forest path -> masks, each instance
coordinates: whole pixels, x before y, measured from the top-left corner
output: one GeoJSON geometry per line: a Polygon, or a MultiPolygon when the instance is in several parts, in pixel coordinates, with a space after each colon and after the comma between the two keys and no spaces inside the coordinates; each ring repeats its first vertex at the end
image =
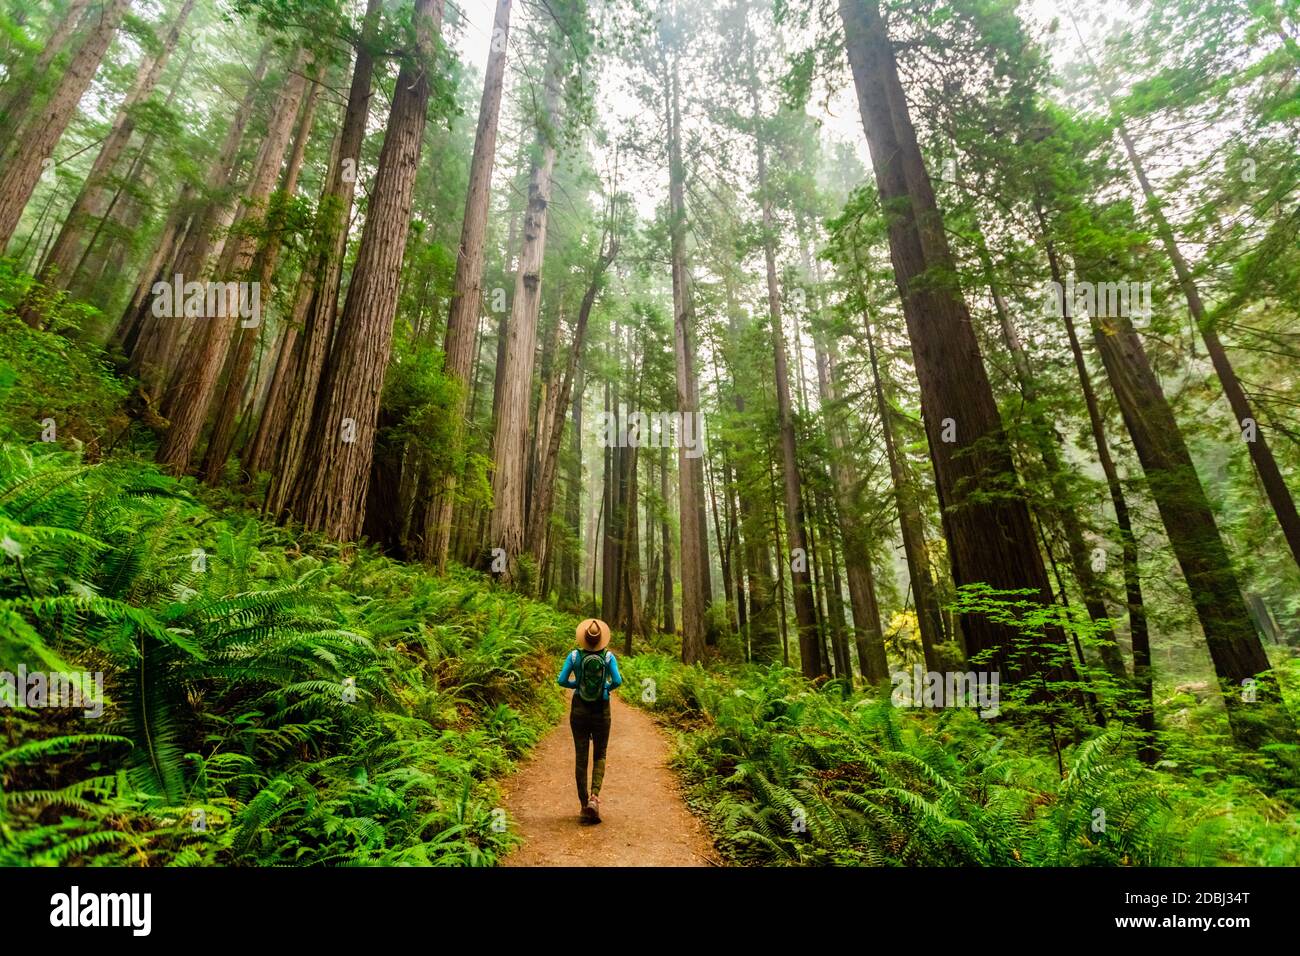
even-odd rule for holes
{"type": "Polygon", "coordinates": [[[575,780],[574,748],[567,715],[539,744],[531,759],[513,776],[505,780],[505,803],[513,827],[526,842],[503,861],[504,866],[704,866],[717,863],[717,855],[703,825],[687,808],[674,773],[668,768],[669,744],[650,717],[611,694],[612,726],[607,755],[607,768],[601,795],[601,824],[580,822],[575,780]]]}

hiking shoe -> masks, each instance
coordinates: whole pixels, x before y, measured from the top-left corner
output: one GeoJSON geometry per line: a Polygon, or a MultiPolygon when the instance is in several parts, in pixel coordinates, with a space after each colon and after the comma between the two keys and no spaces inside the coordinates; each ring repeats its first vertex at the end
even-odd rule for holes
{"type": "Polygon", "coordinates": [[[597,823],[601,821],[599,810],[599,796],[594,794],[589,799],[587,809],[590,818],[592,822],[597,823]]]}
{"type": "Polygon", "coordinates": [[[589,804],[584,804],[580,812],[580,820],[583,822],[598,822],[598,817],[592,806],[589,804]]]}

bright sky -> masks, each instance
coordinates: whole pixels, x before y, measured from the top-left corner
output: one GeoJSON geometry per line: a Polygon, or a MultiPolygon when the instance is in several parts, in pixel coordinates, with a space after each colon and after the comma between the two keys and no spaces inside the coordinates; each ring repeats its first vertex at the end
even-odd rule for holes
{"type": "MultiPolygon", "coordinates": [[[[854,92],[846,74],[845,84],[831,100],[827,109],[820,103],[810,104],[810,113],[821,121],[828,141],[838,140],[852,144],[864,166],[870,168],[868,152],[859,117],[854,92]]],[[[448,18],[458,9],[467,20],[458,44],[459,56],[481,76],[485,67],[496,0],[448,0],[448,18]]],[[[606,76],[600,91],[601,103],[600,114],[608,125],[616,123],[615,117],[629,117],[641,112],[642,108],[606,76]]],[[[1064,14],[1063,0],[1022,0],[1022,15],[1033,24],[1032,32],[1039,33],[1038,27],[1049,23],[1053,17],[1064,14]]],[[[657,182],[632,190],[642,216],[650,216],[666,188],[666,182],[657,182]]],[[[1073,29],[1063,25],[1052,52],[1058,66],[1078,56],[1073,29]]],[[[1075,5],[1073,11],[1082,17],[1080,27],[1086,36],[1093,36],[1094,29],[1075,5]]],[[[515,19],[522,15],[521,4],[516,2],[515,19]]],[[[512,41],[511,54],[516,49],[512,41]]]]}

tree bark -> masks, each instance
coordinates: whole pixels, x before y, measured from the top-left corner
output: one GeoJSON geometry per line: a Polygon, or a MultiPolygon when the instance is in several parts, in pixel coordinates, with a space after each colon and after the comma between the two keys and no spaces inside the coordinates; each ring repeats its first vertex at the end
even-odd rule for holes
{"type": "Polygon", "coordinates": [[[317,398],[336,331],[339,293],[361,154],[368,119],[374,68],[374,44],[382,0],[368,0],[356,53],[343,120],[320,201],[312,241],[312,252],[304,268],[305,282],[299,301],[303,316],[297,357],[288,383],[287,410],[278,434],[266,438],[277,447],[275,472],[268,488],[264,512],[278,520],[283,517],[301,467],[316,411],[317,398]]]}
{"type": "MultiPolygon", "coordinates": [[[[1133,678],[1139,694],[1137,723],[1144,736],[1137,750],[1143,763],[1154,764],[1158,758],[1155,737],[1153,678],[1149,632],[1141,584],[1138,547],[1125,494],[1106,434],[1104,421],[1077,333],[1070,306],[1062,297],[1062,317],[1088,415],[1091,434],[1107,484],[1119,531],[1133,661],[1133,678]]],[[[1064,288],[1063,271],[1040,204],[1036,204],[1036,211],[1052,276],[1059,288],[1064,288]]]]}
{"type": "Polygon", "coordinates": [[[928,670],[939,672],[943,663],[938,654],[937,645],[943,642],[943,621],[934,583],[930,554],[925,540],[923,520],[917,499],[915,484],[895,439],[893,422],[894,412],[886,395],[870,318],[864,309],[863,318],[872,373],[873,392],[890,471],[904,552],[912,588],[924,658],[928,670]]]}
{"type": "Polygon", "coordinates": [[[617,253],[617,240],[607,231],[606,246],[594,266],[580,307],[566,364],[555,398],[556,413],[551,416],[546,433],[539,437],[541,457],[530,508],[525,546],[539,568],[545,557],[546,530],[550,520],[565,422],[565,417],[557,411],[568,406],[578,367],[581,362],[590,315],[603,284],[604,275],[617,253]]]}
{"type": "MultiPolygon", "coordinates": [[[[829,466],[841,536],[853,617],[855,643],[864,679],[871,685],[887,680],[889,676],[869,545],[861,523],[856,517],[859,510],[854,499],[858,478],[849,454],[842,424],[834,410],[839,398],[832,370],[838,359],[838,349],[833,339],[825,340],[813,329],[813,336],[817,365],[818,390],[826,430],[832,449],[829,466]]],[[[810,271],[819,288],[821,284],[820,267],[801,242],[805,271],[810,271]]],[[[820,301],[815,292],[813,309],[820,314],[820,301]]]]}
{"type": "MultiPolygon", "coordinates": [[[[200,281],[206,276],[208,263],[221,240],[218,233],[229,226],[234,207],[226,197],[237,177],[240,148],[256,105],[258,94],[270,63],[272,47],[268,41],[262,48],[243,100],[233,116],[217,158],[208,170],[204,193],[214,197],[195,210],[182,237],[178,234],[178,245],[168,267],[159,274],[160,281],[168,281],[178,273],[187,281],[200,281]]],[[[152,280],[148,286],[137,290],[140,331],[137,347],[132,351],[129,370],[140,379],[150,393],[161,395],[172,380],[179,342],[183,339],[186,326],[180,318],[153,316],[149,302],[152,280]]]]}
{"type": "Polygon", "coordinates": [[[1254,750],[1271,741],[1292,741],[1295,729],[1281,702],[1280,691],[1242,595],[1240,585],[1183,437],[1138,337],[1127,318],[1103,319],[1092,317],[1094,338],[1175,554],[1189,588],[1220,684],[1233,734],[1240,745],[1254,750]],[[1246,680],[1258,680],[1254,702],[1243,701],[1246,680]]]}
{"type": "MultiPolygon", "coordinates": [[[[674,309],[674,347],[677,410],[683,415],[699,416],[698,382],[696,374],[695,317],[686,246],[685,171],[681,152],[679,89],[677,53],[673,50],[671,69],[665,69],[665,115],[668,131],[671,272],[674,309]]],[[[682,620],[682,661],[688,664],[702,661],[706,639],[705,613],[709,600],[706,528],[703,524],[703,474],[701,457],[691,458],[683,442],[678,444],[679,528],[681,543],[682,620]]]]}
{"type": "Polygon", "coordinates": [[[802,672],[809,680],[830,673],[830,662],[823,658],[817,634],[817,619],[810,576],[811,556],[805,522],[801,478],[799,472],[781,304],[775,257],[775,223],[768,184],[766,148],[761,129],[762,119],[758,96],[757,77],[753,62],[752,37],[747,33],[750,40],[748,72],[751,118],[755,126],[754,143],[761,211],[768,312],[772,330],[778,422],[780,441],[788,553],[783,559],[789,559],[802,672]]]}
{"type": "MultiPolygon", "coordinates": [[[[847,50],[882,203],[887,215],[891,255],[922,393],[926,429],[940,499],[953,577],[958,587],[982,583],[999,590],[1029,590],[1041,604],[1051,605],[1051,589],[1025,501],[1019,494],[1016,473],[966,305],[954,278],[956,271],[898,77],[892,46],[875,0],[839,0],[847,50]]],[[[1046,682],[1073,677],[1062,632],[1046,628],[1043,641],[1026,646],[1015,627],[978,614],[965,614],[963,628],[969,655],[988,653],[991,666],[1009,680],[1031,677],[1046,682]]]]}
{"type": "MultiPolygon", "coordinates": [[[[207,316],[194,328],[163,405],[163,414],[172,422],[158,450],[157,461],[173,475],[183,474],[188,468],[217,389],[217,383],[234,336],[240,325],[240,292],[224,289],[224,315],[207,316]]],[[[300,49],[294,56],[285,83],[279,92],[242,206],[240,222],[250,222],[260,216],[278,178],[293,129],[305,84],[299,70],[305,54],[300,49]]],[[[215,272],[217,280],[228,284],[246,282],[259,243],[254,235],[245,233],[233,235],[225,244],[215,272]]]]}
{"type": "Polygon", "coordinates": [[[537,339],[537,326],[553,171],[556,154],[556,130],[560,93],[560,40],[553,31],[549,43],[544,82],[543,101],[537,129],[537,152],[530,168],[527,205],[513,299],[509,317],[500,398],[493,448],[493,507],[490,520],[488,547],[504,551],[506,566],[500,578],[508,584],[518,572],[518,559],[525,546],[527,504],[526,497],[531,386],[537,339]]]}
{"type": "Polygon", "coordinates": [[[305,526],[342,542],[356,539],[362,528],[383,379],[389,362],[401,271],[409,231],[412,202],[430,93],[435,50],[443,19],[444,0],[414,0],[411,23],[412,41],[400,67],[364,229],[337,334],[318,391],[313,422],[292,497],[292,512],[305,526]]]}
{"type": "Polygon", "coordinates": [[[49,74],[57,57],[72,50],[75,30],[94,23],[93,15],[82,16],[92,0],[70,0],[67,10],[54,26],[49,37],[29,70],[9,74],[3,93],[0,97],[0,142],[6,143],[2,150],[9,150],[12,140],[29,118],[31,105],[43,81],[49,74]]]}
{"type": "Polygon", "coordinates": [[[1092,569],[1090,552],[1084,538],[1083,527],[1072,499],[1060,453],[1056,446],[1055,429],[1040,409],[1041,397],[1029,359],[994,275],[992,260],[981,234],[975,239],[1005,344],[1011,356],[1020,390],[1031,411],[1034,430],[1034,442],[1043,462],[1052,496],[1047,508],[1059,526],[1065,540],[1071,571],[1079,587],[1089,617],[1098,629],[1099,653],[1106,671],[1122,682],[1127,682],[1127,671],[1110,622],[1102,583],[1092,569]]]}
{"type": "MultiPolygon", "coordinates": [[[[469,182],[444,347],[444,370],[460,387],[451,411],[457,450],[464,444],[464,414],[472,354],[481,306],[486,229],[509,34],[512,0],[497,0],[474,147],[469,174],[469,182]]],[[[432,535],[426,537],[429,558],[440,574],[445,571],[450,543],[457,474],[455,469],[437,482],[431,510],[433,520],[432,535]]]]}
{"type": "MultiPolygon", "coordinates": [[[[320,67],[317,67],[299,122],[292,149],[285,168],[278,196],[273,196],[267,210],[264,231],[252,264],[252,274],[260,285],[261,294],[268,302],[286,224],[287,205],[292,202],[313,123],[318,96],[322,88],[320,67]]],[[[225,464],[234,444],[238,414],[257,343],[265,327],[264,323],[254,327],[242,327],[236,332],[235,348],[228,354],[223,397],[216,405],[216,413],[201,471],[204,479],[210,485],[217,485],[224,474],[225,464]]]]}
{"type": "Polygon", "coordinates": [[[668,518],[668,466],[669,458],[667,446],[661,448],[660,465],[660,494],[664,507],[663,516],[660,523],[660,530],[662,554],[663,596],[663,619],[662,632],[668,634],[676,634],[675,609],[675,600],[672,567],[671,534],[668,518]]]}
{"type": "Polygon", "coordinates": [[[1118,131],[1156,227],[1156,231],[1167,252],[1192,317],[1199,329],[1221,386],[1232,410],[1239,429],[1245,430],[1251,422],[1255,424],[1254,439],[1246,442],[1250,455],[1294,560],[1300,566],[1300,517],[1294,500],[1224,346],[1207,315],[1190,267],[1181,252],[1170,224],[1150,183],[1133,141],[1121,122],[1118,131]]]}

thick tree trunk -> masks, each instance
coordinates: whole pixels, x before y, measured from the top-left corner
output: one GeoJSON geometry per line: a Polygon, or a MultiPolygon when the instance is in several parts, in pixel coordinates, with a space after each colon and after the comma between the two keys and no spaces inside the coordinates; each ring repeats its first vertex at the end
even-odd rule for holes
{"type": "Polygon", "coordinates": [[[361,154],[369,113],[374,67],[373,45],[378,24],[381,0],[368,0],[356,53],[343,121],[322,195],[312,242],[313,253],[304,267],[305,287],[301,290],[302,330],[286,403],[287,411],[278,435],[269,436],[267,442],[277,445],[276,469],[267,492],[264,512],[278,520],[283,517],[300,470],[316,410],[317,398],[336,331],[339,293],[361,154]]]}
{"type": "Polygon", "coordinates": [[[132,0],[107,0],[100,13],[91,16],[88,31],[51,96],[40,112],[24,125],[0,172],[0,251],[7,246],[17,228],[23,212],[45,168],[44,161],[52,158],[53,151],[76,112],[79,102],[88,89],[132,0]]]}
{"type": "Polygon", "coordinates": [[[313,421],[292,497],[291,512],[310,529],[319,530],[334,540],[351,541],[361,532],[383,381],[389,360],[402,264],[409,232],[413,193],[430,95],[436,43],[443,20],[444,0],[413,0],[410,41],[398,75],[363,233],[337,334],[318,390],[313,421]]]}
{"type": "Polygon", "coordinates": [[[1240,586],[1210,506],[1174,416],[1147,359],[1142,343],[1127,318],[1103,319],[1093,318],[1094,338],[1173,549],[1186,580],[1219,679],[1234,736],[1240,745],[1254,750],[1271,741],[1293,742],[1294,726],[1282,704],[1277,683],[1242,596],[1240,586]]]}
{"type": "Polygon", "coordinates": [[[537,340],[537,322],[541,293],[541,273],[545,250],[553,170],[556,154],[556,127],[560,93],[560,39],[552,34],[545,72],[542,111],[538,119],[537,151],[530,170],[527,208],[523,225],[523,237],[508,325],[498,416],[493,447],[493,510],[490,518],[488,548],[503,550],[507,564],[501,579],[509,583],[518,571],[517,562],[525,547],[527,504],[526,499],[531,388],[537,340]]]}
{"type": "MultiPolygon", "coordinates": [[[[457,450],[464,442],[463,422],[472,354],[481,306],[486,229],[509,32],[512,0],[497,0],[473,154],[471,159],[468,188],[444,347],[446,374],[460,385],[451,415],[456,434],[457,450]]],[[[454,470],[436,484],[435,497],[430,509],[433,517],[432,534],[426,537],[429,558],[440,573],[445,570],[450,542],[457,475],[454,470]]]]}
{"type": "MultiPolygon", "coordinates": [[[[912,345],[954,580],[958,586],[982,583],[1000,590],[1029,589],[1043,605],[1052,603],[1051,590],[1025,502],[1019,493],[1015,469],[964,298],[952,284],[933,281],[933,275],[955,275],[955,268],[899,80],[893,50],[875,0],[839,0],[849,58],[882,203],[887,211],[892,262],[912,345]]],[[[989,652],[990,664],[1010,680],[1032,677],[1048,682],[1073,676],[1062,632],[1047,628],[1043,643],[1027,647],[1015,627],[978,614],[966,614],[962,623],[969,655],[989,652]]]]}

